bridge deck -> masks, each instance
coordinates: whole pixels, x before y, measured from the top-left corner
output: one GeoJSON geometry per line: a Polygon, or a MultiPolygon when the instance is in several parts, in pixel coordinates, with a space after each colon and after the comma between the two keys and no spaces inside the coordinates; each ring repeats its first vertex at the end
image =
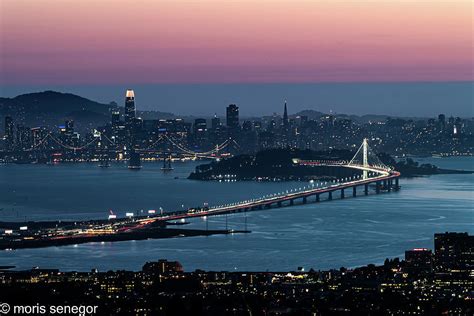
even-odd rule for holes
{"type": "Polygon", "coordinates": [[[395,179],[399,177],[400,173],[396,171],[390,171],[373,168],[366,168],[359,166],[337,165],[338,167],[348,167],[372,172],[381,174],[375,177],[335,184],[327,187],[317,188],[313,188],[296,192],[259,199],[255,199],[240,203],[221,207],[214,207],[202,209],[171,213],[156,216],[155,220],[161,220],[165,221],[172,220],[177,220],[189,218],[211,216],[220,215],[267,207],[276,204],[279,208],[283,202],[292,201],[322,194],[350,188],[395,179]]]}

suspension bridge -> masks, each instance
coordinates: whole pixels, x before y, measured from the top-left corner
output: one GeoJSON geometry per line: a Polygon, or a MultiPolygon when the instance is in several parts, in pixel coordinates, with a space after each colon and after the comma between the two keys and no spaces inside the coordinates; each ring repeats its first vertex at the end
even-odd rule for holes
{"type": "MultiPolygon", "coordinates": [[[[363,142],[354,156],[349,162],[343,161],[312,161],[311,163],[321,166],[343,168],[349,168],[360,172],[360,174],[335,180],[318,183],[313,183],[309,185],[242,201],[214,206],[186,210],[175,212],[169,212],[154,216],[155,220],[169,221],[170,220],[180,220],[189,218],[213,216],[233,213],[276,208],[292,205],[296,203],[305,204],[312,201],[319,202],[324,199],[331,200],[335,197],[335,193],[339,193],[338,198],[343,199],[349,196],[356,197],[360,188],[363,195],[369,195],[370,189],[376,193],[396,191],[400,189],[399,182],[400,173],[385,165],[372,150],[369,146],[366,138],[363,142]]],[[[304,164],[308,162],[298,162],[304,164]]],[[[149,220],[149,218],[143,220],[149,220]]]]}
{"type": "MultiPolygon", "coordinates": [[[[221,143],[216,145],[210,150],[204,151],[194,150],[189,148],[180,140],[174,138],[166,134],[160,134],[156,140],[151,144],[146,145],[144,148],[134,148],[134,152],[151,154],[149,153],[161,154],[166,156],[173,152],[187,156],[190,156],[198,158],[218,158],[221,153],[227,148],[232,146],[237,149],[241,147],[233,138],[228,138],[221,143]],[[170,149],[159,149],[159,145],[168,145],[170,149]]],[[[99,133],[91,140],[80,146],[74,146],[58,138],[51,132],[49,132],[39,141],[26,151],[45,150],[55,151],[56,148],[61,148],[75,152],[79,152],[84,150],[91,149],[97,152],[116,151],[121,150],[119,144],[115,142],[115,140],[108,137],[104,133],[99,133]]]]}
{"type": "MultiPolygon", "coordinates": [[[[151,225],[157,222],[159,227],[166,226],[166,222],[177,220],[184,220],[193,218],[226,215],[226,232],[231,233],[227,228],[227,214],[277,208],[298,204],[315,203],[335,198],[344,199],[349,196],[356,197],[360,188],[362,195],[369,195],[369,191],[377,193],[400,190],[399,181],[400,173],[385,165],[370,148],[366,138],[351,161],[299,161],[300,164],[340,168],[349,168],[356,172],[351,176],[324,182],[312,183],[305,186],[242,201],[212,206],[208,206],[172,212],[165,212],[161,210],[159,214],[149,211],[148,215],[135,217],[133,213],[126,213],[126,217],[118,218],[112,211],[108,220],[95,220],[71,223],[53,222],[36,222],[31,224],[41,228],[30,230],[22,223],[2,223],[4,231],[3,237],[13,238],[20,244],[14,247],[26,247],[30,244],[48,245],[60,242],[58,245],[99,240],[128,240],[137,234],[145,237],[149,234],[154,234],[154,230],[157,225],[151,225]],[[21,236],[25,236],[26,239],[18,239],[14,233],[18,228],[21,236]]],[[[3,247],[12,248],[13,244],[7,241],[3,247]]]]}

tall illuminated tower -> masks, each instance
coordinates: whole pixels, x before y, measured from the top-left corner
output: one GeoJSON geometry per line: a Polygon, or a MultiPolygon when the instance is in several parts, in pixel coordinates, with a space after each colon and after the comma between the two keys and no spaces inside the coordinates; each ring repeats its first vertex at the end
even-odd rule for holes
{"type": "Polygon", "coordinates": [[[135,99],[133,90],[127,90],[126,92],[125,105],[125,112],[124,117],[126,125],[127,124],[131,124],[133,121],[136,115],[135,99]]]}

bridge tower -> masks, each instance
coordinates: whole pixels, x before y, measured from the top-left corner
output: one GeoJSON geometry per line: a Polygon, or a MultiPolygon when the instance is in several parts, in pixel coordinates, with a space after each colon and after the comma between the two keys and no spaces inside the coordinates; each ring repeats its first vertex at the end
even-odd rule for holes
{"type": "Polygon", "coordinates": [[[368,139],[364,138],[362,143],[354,156],[348,164],[350,166],[355,166],[362,167],[363,171],[363,179],[365,180],[369,178],[369,172],[366,170],[371,167],[375,167],[384,169],[388,170],[389,168],[379,159],[377,155],[370,147],[368,143],[368,139]]]}
{"type": "MultiPolygon", "coordinates": [[[[369,166],[368,161],[368,141],[366,137],[365,139],[364,137],[362,147],[363,145],[363,167],[365,167],[365,168],[369,166]]],[[[369,171],[365,170],[363,172],[363,178],[364,180],[368,178],[368,172],[369,171]]]]}

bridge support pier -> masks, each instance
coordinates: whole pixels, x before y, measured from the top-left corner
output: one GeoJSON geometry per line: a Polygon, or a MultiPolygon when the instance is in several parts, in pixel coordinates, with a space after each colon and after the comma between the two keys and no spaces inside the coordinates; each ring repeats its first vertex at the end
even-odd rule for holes
{"type": "Polygon", "coordinates": [[[353,189],[352,195],[354,196],[352,197],[356,197],[357,196],[357,192],[356,187],[355,185],[352,189],[353,189]]]}
{"type": "Polygon", "coordinates": [[[282,207],[282,202],[280,201],[276,203],[278,204],[277,205],[278,207],[282,207]]]}
{"type": "Polygon", "coordinates": [[[392,184],[393,184],[391,179],[388,180],[387,188],[388,192],[390,192],[392,188],[392,184]]]}
{"type": "Polygon", "coordinates": [[[369,190],[369,186],[370,185],[366,184],[364,186],[364,194],[367,195],[368,195],[369,190]]]}
{"type": "Polygon", "coordinates": [[[332,191],[330,191],[328,196],[328,200],[332,200],[332,191]]]}
{"type": "Polygon", "coordinates": [[[307,197],[306,196],[302,198],[304,199],[302,200],[303,204],[306,204],[307,202],[307,197]]]}
{"type": "Polygon", "coordinates": [[[320,202],[320,194],[316,194],[316,202],[320,202]]]}
{"type": "Polygon", "coordinates": [[[291,199],[289,204],[290,206],[294,205],[294,201],[295,200],[291,199]]]}
{"type": "Polygon", "coordinates": [[[376,194],[379,194],[381,190],[381,183],[380,181],[376,181],[376,194]]]}
{"type": "Polygon", "coordinates": [[[399,178],[395,178],[395,190],[398,191],[399,189],[399,178]]]}
{"type": "Polygon", "coordinates": [[[341,189],[341,199],[344,199],[345,197],[345,193],[344,189],[341,189]]]}

